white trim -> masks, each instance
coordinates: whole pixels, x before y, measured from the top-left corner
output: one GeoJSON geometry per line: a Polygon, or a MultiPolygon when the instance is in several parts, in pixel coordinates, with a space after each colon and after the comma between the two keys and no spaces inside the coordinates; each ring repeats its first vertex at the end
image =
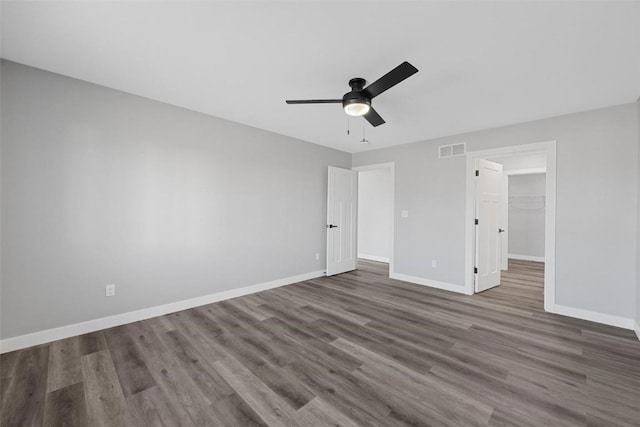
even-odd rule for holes
{"type": "Polygon", "coordinates": [[[470,295],[466,290],[464,285],[457,285],[449,283],[426,279],[420,277],[403,274],[394,272],[390,274],[390,278],[407,282],[420,285],[431,287],[448,291],[470,295]]]}
{"type": "Polygon", "coordinates": [[[556,205],[556,140],[543,142],[511,146],[479,151],[467,152],[466,214],[465,235],[465,289],[467,294],[472,294],[474,289],[474,236],[475,176],[475,158],[491,158],[511,156],[517,154],[546,153],[546,160],[545,239],[545,256],[546,260],[544,282],[544,310],[552,311],[555,304],[555,249],[556,205]]]}
{"type": "Polygon", "coordinates": [[[384,168],[388,168],[390,172],[391,200],[392,211],[391,214],[391,226],[390,251],[390,255],[388,260],[389,266],[389,277],[391,278],[394,271],[394,250],[395,228],[395,162],[385,162],[387,163],[372,164],[352,167],[352,170],[360,172],[384,168]]]}
{"type": "Polygon", "coordinates": [[[509,259],[521,260],[528,261],[545,262],[545,258],[544,257],[536,256],[513,254],[509,253],[508,256],[509,259]]]}
{"type": "Polygon", "coordinates": [[[595,322],[632,330],[634,329],[634,319],[627,318],[581,309],[560,305],[555,305],[554,310],[546,310],[552,313],[563,315],[576,318],[595,322]]]}
{"type": "Polygon", "coordinates": [[[519,175],[540,174],[545,174],[546,172],[546,167],[542,167],[538,168],[531,168],[521,169],[505,170],[504,173],[509,176],[514,175],[519,175]]]}
{"type": "Polygon", "coordinates": [[[380,262],[387,263],[389,263],[390,259],[389,257],[384,257],[368,254],[358,253],[357,257],[363,259],[380,262]]]}
{"type": "Polygon", "coordinates": [[[640,341],[640,323],[637,322],[639,321],[635,321],[634,324],[634,328],[636,335],[640,341]]]}
{"type": "Polygon", "coordinates": [[[394,167],[395,163],[396,162],[388,162],[384,163],[374,164],[369,165],[359,166],[352,167],[352,170],[360,172],[363,171],[368,171],[375,170],[383,168],[387,168],[390,169],[394,167]]]}
{"type": "Polygon", "coordinates": [[[325,271],[312,272],[230,290],[148,308],[87,321],[0,340],[0,354],[79,335],[138,321],[229,299],[308,280],[323,276],[325,271]]]}

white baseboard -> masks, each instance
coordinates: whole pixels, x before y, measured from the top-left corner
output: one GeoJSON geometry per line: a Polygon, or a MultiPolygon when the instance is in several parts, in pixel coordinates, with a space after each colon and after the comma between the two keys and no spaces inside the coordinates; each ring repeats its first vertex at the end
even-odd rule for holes
{"type": "Polygon", "coordinates": [[[464,285],[457,285],[423,278],[399,273],[392,272],[390,274],[390,278],[403,281],[421,285],[435,288],[449,291],[453,292],[466,294],[464,285]]]}
{"type": "Polygon", "coordinates": [[[357,257],[360,258],[375,261],[386,263],[389,263],[390,259],[388,257],[384,257],[373,255],[368,254],[358,253],[357,257]]]}
{"type": "Polygon", "coordinates": [[[553,313],[586,320],[622,328],[632,330],[634,329],[634,319],[627,318],[581,309],[559,305],[556,304],[552,310],[547,310],[553,313]]]}
{"type": "Polygon", "coordinates": [[[212,303],[242,296],[320,277],[325,275],[325,271],[317,271],[308,273],[239,288],[148,308],[87,321],[46,330],[0,340],[0,354],[75,336],[142,320],[212,303]]]}
{"type": "Polygon", "coordinates": [[[543,257],[525,255],[515,254],[508,254],[508,258],[511,259],[528,261],[545,262],[545,258],[543,257]]]}
{"type": "Polygon", "coordinates": [[[639,321],[635,321],[634,323],[636,336],[637,336],[640,341],[640,323],[637,322],[639,321]]]}

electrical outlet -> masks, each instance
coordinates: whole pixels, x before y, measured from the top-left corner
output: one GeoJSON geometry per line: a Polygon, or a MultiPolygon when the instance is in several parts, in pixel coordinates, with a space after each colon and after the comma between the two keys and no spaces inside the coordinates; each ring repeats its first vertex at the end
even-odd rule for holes
{"type": "Polygon", "coordinates": [[[320,254],[318,253],[315,254],[315,259],[318,261],[320,257],[320,254]]]}
{"type": "Polygon", "coordinates": [[[107,297],[114,296],[115,294],[115,284],[107,284],[106,287],[106,293],[105,293],[107,297]]]}
{"type": "Polygon", "coordinates": [[[431,263],[431,267],[433,268],[437,268],[437,260],[432,260],[431,263]]]}

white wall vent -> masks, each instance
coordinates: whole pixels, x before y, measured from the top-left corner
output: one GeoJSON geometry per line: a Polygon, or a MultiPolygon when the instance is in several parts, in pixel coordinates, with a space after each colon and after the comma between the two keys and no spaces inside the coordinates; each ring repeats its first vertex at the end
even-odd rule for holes
{"type": "Polygon", "coordinates": [[[450,145],[440,146],[439,149],[439,158],[443,158],[447,157],[458,156],[466,154],[466,143],[462,142],[464,143],[459,143],[450,145]]]}
{"type": "Polygon", "coordinates": [[[439,149],[439,157],[441,158],[448,157],[452,156],[452,146],[450,145],[446,145],[448,146],[440,146],[439,149]]]}

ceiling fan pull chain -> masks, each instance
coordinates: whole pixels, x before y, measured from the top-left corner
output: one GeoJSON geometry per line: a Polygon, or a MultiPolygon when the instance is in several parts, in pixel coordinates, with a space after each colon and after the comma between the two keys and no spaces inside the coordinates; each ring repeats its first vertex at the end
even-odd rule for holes
{"type": "Polygon", "coordinates": [[[362,144],[368,144],[369,142],[365,137],[365,120],[363,116],[362,125],[363,125],[362,130],[362,135],[363,137],[361,141],[359,142],[362,144]]]}
{"type": "Polygon", "coordinates": [[[350,116],[347,116],[347,134],[349,137],[350,133],[350,116]]]}

